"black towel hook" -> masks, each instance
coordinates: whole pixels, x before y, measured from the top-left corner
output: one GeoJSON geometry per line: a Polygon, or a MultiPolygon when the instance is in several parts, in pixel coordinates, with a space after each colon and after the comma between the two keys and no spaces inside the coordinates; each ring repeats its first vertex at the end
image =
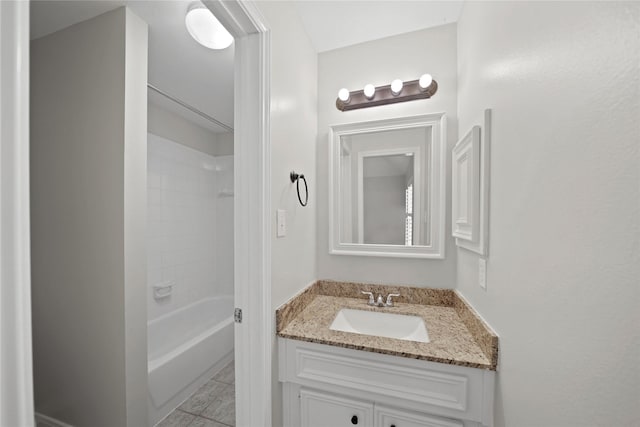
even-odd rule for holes
{"type": "Polygon", "coordinates": [[[307,206],[309,195],[309,193],[306,179],[303,174],[298,174],[294,171],[290,172],[290,177],[291,183],[296,183],[297,194],[299,202],[303,207],[307,206]],[[304,183],[306,197],[303,203],[300,193],[299,183],[301,179],[304,183]]]}

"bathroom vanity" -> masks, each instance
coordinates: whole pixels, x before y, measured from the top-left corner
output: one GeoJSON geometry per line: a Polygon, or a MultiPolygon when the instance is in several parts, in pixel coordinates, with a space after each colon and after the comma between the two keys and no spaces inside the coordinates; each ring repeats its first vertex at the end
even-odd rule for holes
{"type": "Polygon", "coordinates": [[[318,427],[361,426],[389,427],[446,426],[493,426],[494,377],[497,365],[498,338],[456,291],[448,290],[319,281],[281,307],[276,313],[279,349],[279,379],[283,384],[284,426],[318,427]],[[336,330],[334,321],[340,312],[358,310],[375,313],[369,317],[369,326],[376,326],[376,313],[385,313],[424,320],[428,334],[428,342],[421,342],[384,336],[380,336],[336,330]],[[369,306],[362,290],[385,296],[391,293],[400,293],[392,307],[369,306]]]}

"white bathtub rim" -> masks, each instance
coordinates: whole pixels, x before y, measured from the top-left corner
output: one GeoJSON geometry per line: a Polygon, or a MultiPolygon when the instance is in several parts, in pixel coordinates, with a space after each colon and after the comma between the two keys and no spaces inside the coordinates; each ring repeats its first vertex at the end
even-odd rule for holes
{"type": "MultiPolygon", "coordinates": [[[[195,306],[211,300],[230,299],[233,303],[234,297],[233,295],[222,295],[214,297],[208,297],[202,298],[187,305],[183,306],[171,311],[161,315],[151,320],[147,320],[147,327],[160,322],[176,315],[185,311],[191,309],[195,306]]],[[[233,307],[233,304],[230,305],[233,307]]]]}
{"type": "Polygon", "coordinates": [[[233,317],[228,317],[215,325],[215,327],[210,328],[190,339],[179,346],[160,356],[148,360],[148,374],[152,373],[157,368],[162,366],[182,353],[186,350],[190,348],[229,325],[234,321],[233,317]]]}

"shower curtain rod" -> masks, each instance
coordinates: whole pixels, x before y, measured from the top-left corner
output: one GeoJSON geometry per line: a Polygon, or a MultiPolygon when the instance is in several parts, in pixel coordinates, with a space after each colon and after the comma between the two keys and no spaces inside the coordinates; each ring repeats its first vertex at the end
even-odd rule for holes
{"type": "Polygon", "coordinates": [[[233,128],[219,121],[207,114],[203,112],[173,96],[165,92],[160,89],[149,83],[146,86],[150,89],[161,95],[185,108],[218,126],[222,127],[228,131],[233,132],[234,130],[233,128]]]}

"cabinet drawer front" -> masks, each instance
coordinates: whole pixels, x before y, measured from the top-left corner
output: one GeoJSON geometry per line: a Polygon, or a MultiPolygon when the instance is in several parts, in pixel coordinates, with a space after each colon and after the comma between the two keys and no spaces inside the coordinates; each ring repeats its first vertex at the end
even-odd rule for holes
{"type": "Polygon", "coordinates": [[[391,365],[366,358],[357,358],[296,347],[295,352],[295,378],[327,384],[342,386],[367,392],[373,392],[425,404],[461,411],[467,410],[468,376],[436,371],[408,366],[391,365]]]}
{"type": "Polygon", "coordinates": [[[301,427],[349,427],[358,426],[369,427],[373,425],[373,404],[369,402],[365,402],[344,397],[344,396],[330,394],[302,388],[300,391],[300,405],[301,427]]]}
{"type": "Polygon", "coordinates": [[[448,419],[422,414],[376,405],[374,414],[376,427],[463,427],[464,425],[461,421],[448,419]]]}

